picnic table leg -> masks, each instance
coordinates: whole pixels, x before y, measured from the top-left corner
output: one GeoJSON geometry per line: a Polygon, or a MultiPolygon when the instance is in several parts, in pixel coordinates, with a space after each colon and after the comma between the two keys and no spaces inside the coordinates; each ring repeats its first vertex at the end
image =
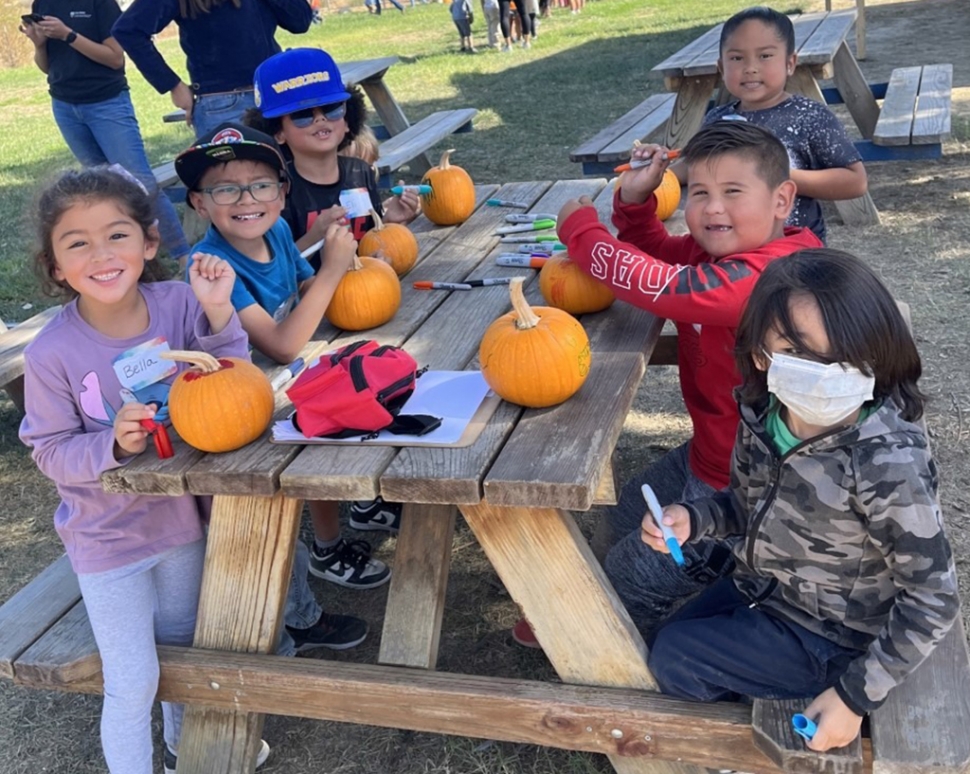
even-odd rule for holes
{"type": "Polygon", "coordinates": [[[880,109],[865,77],[845,41],[843,41],[833,58],[833,79],[863,138],[872,139],[880,113],[880,109]]]}
{"type": "Polygon", "coordinates": [[[700,127],[719,77],[717,74],[693,77],[683,77],[678,89],[673,111],[668,121],[664,142],[665,146],[672,149],[681,149],[700,127]]]}
{"type": "MultiPolygon", "coordinates": [[[[552,508],[496,507],[484,503],[458,507],[514,600],[523,610],[547,656],[561,678],[567,683],[656,690],[656,683],[647,668],[645,644],[595,559],[570,513],[552,508]]],[[[608,757],[619,774],[703,774],[704,768],[649,758],[649,740],[617,738],[616,751],[608,757]]]]}
{"type": "MultiPolygon", "coordinates": [[[[284,611],[302,502],[279,494],[273,497],[215,496],[209,528],[199,610],[193,647],[251,653],[272,653],[275,649],[284,611]]],[[[262,715],[186,706],[178,758],[178,774],[247,774],[253,771],[262,727],[262,715]]]]}
{"type": "MultiPolygon", "coordinates": [[[[855,199],[837,201],[833,202],[845,225],[876,225],[880,223],[879,214],[869,193],[867,191],[863,196],[855,199]]],[[[788,92],[802,95],[825,104],[825,100],[814,74],[809,66],[798,66],[792,76],[788,78],[787,87],[788,92]]]]}
{"type": "MultiPolygon", "coordinates": [[[[409,128],[410,124],[398,102],[394,99],[382,76],[364,81],[360,84],[369,98],[382,122],[391,136],[398,134],[409,128]]],[[[411,171],[421,176],[433,165],[426,154],[422,153],[414,158],[410,163],[411,171]]]]}
{"type": "Polygon", "coordinates": [[[408,503],[404,506],[395,554],[394,569],[387,601],[378,662],[382,664],[434,669],[437,659],[456,513],[455,505],[421,505],[408,503]]]}

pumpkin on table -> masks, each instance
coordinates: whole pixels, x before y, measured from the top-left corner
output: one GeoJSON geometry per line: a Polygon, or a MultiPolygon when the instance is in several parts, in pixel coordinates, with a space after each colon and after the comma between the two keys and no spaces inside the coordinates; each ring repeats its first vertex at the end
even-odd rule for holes
{"type": "Polygon", "coordinates": [[[439,165],[428,170],[422,178],[422,183],[431,186],[431,193],[421,197],[422,209],[426,217],[434,223],[443,226],[461,224],[474,212],[476,198],[474,184],[468,173],[463,168],[450,164],[450,155],[455,149],[448,149],[440,157],[439,165]]]}
{"type": "Polygon", "coordinates": [[[506,401],[531,408],[541,408],[555,405],[568,399],[580,389],[589,372],[591,357],[588,337],[580,323],[566,312],[550,307],[530,307],[523,294],[523,278],[515,278],[509,286],[513,310],[493,322],[486,331],[480,344],[479,358],[482,375],[491,388],[506,401]]]}
{"type": "Polygon", "coordinates": [[[615,296],[609,287],[584,272],[563,252],[551,256],[544,264],[539,274],[539,288],[544,300],[552,306],[572,314],[581,314],[599,312],[609,307],[615,301],[615,296]]]}
{"type": "Polygon", "coordinates": [[[174,429],[186,443],[204,452],[223,452],[235,450],[259,438],[272,420],[274,408],[274,394],[269,381],[259,368],[248,361],[233,357],[217,358],[203,352],[178,350],[162,353],[163,358],[190,363],[192,367],[178,375],[169,392],[169,412],[174,429]]]}
{"type": "Polygon", "coordinates": [[[390,320],[399,308],[401,300],[401,290],[399,278],[391,266],[378,258],[354,256],[353,264],[338,285],[325,313],[327,320],[336,327],[353,332],[376,327],[390,320]]]}
{"type": "Polygon", "coordinates": [[[384,256],[399,277],[407,273],[417,261],[419,250],[417,239],[406,226],[394,223],[384,223],[381,217],[372,209],[371,213],[376,226],[364,234],[359,243],[358,255],[371,257],[384,256]]]}
{"type": "Polygon", "coordinates": [[[676,210],[680,202],[681,196],[681,187],[678,179],[674,173],[668,168],[665,172],[660,184],[654,192],[657,198],[657,217],[662,221],[667,220],[676,210]]]}

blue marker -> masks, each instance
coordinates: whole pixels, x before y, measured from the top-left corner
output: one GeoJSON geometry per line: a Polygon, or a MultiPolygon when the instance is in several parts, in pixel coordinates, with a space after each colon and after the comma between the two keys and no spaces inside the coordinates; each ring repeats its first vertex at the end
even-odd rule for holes
{"type": "Polygon", "coordinates": [[[811,741],[817,731],[817,727],[816,723],[801,713],[793,714],[792,723],[795,733],[801,736],[807,741],[811,741]]]}
{"type": "Polygon", "coordinates": [[[522,202],[494,198],[486,200],[486,205],[494,207],[509,207],[527,209],[530,205],[530,204],[522,202]]]}
{"type": "Polygon", "coordinates": [[[647,483],[641,486],[641,492],[648,507],[651,512],[656,523],[661,530],[666,544],[676,564],[680,566],[684,565],[684,559],[681,547],[671,528],[662,522],[663,516],[663,510],[655,494],[652,489],[647,483]]]}
{"type": "Polygon", "coordinates": [[[406,191],[411,191],[415,192],[419,195],[429,195],[432,191],[432,187],[429,185],[405,185],[403,186],[395,186],[391,188],[392,194],[399,196],[406,191]]]}
{"type": "Polygon", "coordinates": [[[273,378],[271,382],[271,386],[274,392],[281,388],[285,384],[299,373],[304,368],[304,362],[303,358],[298,358],[273,378]]]}

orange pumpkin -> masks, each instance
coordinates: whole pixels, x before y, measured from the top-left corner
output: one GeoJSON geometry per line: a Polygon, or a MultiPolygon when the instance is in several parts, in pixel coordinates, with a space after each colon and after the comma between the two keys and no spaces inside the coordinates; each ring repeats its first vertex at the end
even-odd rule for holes
{"type": "Polygon", "coordinates": [[[539,274],[539,288],[546,302],[573,315],[598,312],[607,308],[615,301],[615,296],[609,287],[584,272],[563,252],[554,254],[546,261],[539,274]]]}
{"type": "Polygon", "coordinates": [[[668,168],[665,172],[661,182],[655,192],[657,199],[657,217],[662,221],[668,219],[676,210],[681,198],[681,187],[679,181],[674,173],[668,168]]]}
{"type": "Polygon", "coordinates": [[[406,226],[394,223],[384,223],[378,214],[372,211],[375,227],[364,234],[359,243],[358,256],[382,256],[386,258],[399,277],[407,273],[416,263],[419,251],[417,239],[406,226]]]}
{"type": "Polygon", "coordinates": [[[376,327],[390,320],[400,306],[401,296],[400,282],[393,268],[378,258],[354,256],[354,263],[339,283],[325,313],[327,320],[336,327],[353,332],[376,327]]]}
{"type": "Polygon", "coordinates": [[[269,381],[259,368],[246,360],[230,357],[217,359],[207,353],[186,351],[172,351],[161,354],[168,359],[191,363],[193,367],[179,374],[169,392],[169,412],[174,429],[186,443],[204,452],[223,452],[235,450],[260,437],[272,419],[274,408],[274,394],[269,381]]]}
{"type": "Polygon", "coordinates": [[[506,401],[531,408],[547,407],[563,402],[578,391],[588,375],[591,357],[588,337],[580,323],[566,312],[550,307],[529,307],[522,292],[523,278],[517,278],[509,285],[513,311],[495,320],[486,331],[480,344],[479,357],[481,371],[488,385],[506,401]]]}
{"type": "Polygon", "coordinates": [[[469,175],[463,168],[450,164],[450,155],[455,149],[448,149],[441,155],[439,165],[428,170],[422,178],[422,183],[431,186],[431,193],[421,197],[422,210],[427,218],[437,225],[455,225],[463,222],[474,212],[476,196],[473,181],[469,175]]]}

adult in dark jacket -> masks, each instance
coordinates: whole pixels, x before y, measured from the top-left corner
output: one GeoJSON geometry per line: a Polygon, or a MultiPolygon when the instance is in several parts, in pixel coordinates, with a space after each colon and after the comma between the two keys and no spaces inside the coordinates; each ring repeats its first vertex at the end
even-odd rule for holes
{"type": "Polygon", "coordinates": [[[199,136],[210,135],[217,126],[227,121],[241,122],[244,111],[254,106],[253,77],[256,67],[281,49],[274,38],[277,26],[296,34],[306,32],[312,22],[313,12],[307,0],[136,0],[113,25],[112,34],[146,79],[160,93],[169,93],[174,104],[185,111],[188,122],[199,136]],[[185,83],[179,75],[169,67],[153,43],[152,37],[174,21],[178,25],[181,46],[186,55],[190,84],[185,83]]]}

